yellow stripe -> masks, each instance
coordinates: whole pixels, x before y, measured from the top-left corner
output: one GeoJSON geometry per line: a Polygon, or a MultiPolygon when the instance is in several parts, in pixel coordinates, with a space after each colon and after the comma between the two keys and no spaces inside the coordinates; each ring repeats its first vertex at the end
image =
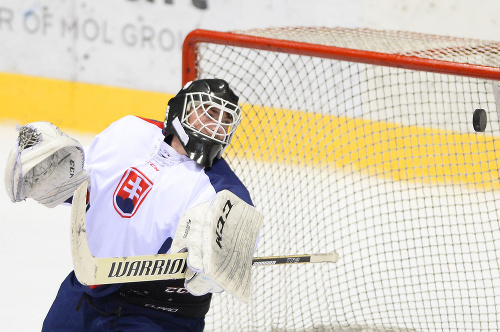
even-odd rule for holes
{"type": "MultiPolygon", "coordinates": [[[[499,188],[500,146],[499,138],[481,134],[449,132],[415,126],[404,126],[396,124],[278,109],[260,108],[243,108],[248,112],[227,154],[268,162],[274,162],[324,167],[328,165],[350,171],[355,170],[369,174],[394,179],[430,183],[462,184],[486,190],[499,188]]],[[[131,114],[159,120],[163,119],[167,102],[173,96],[167,94],[12,74],[0,73],[0,118],[17,120],[21,123],[43,120],[51,121],[62,128],[94,133],[100,132],[112,122],[126,115],[131,114]]]]}
{"type": "Polygon", "coordinates": [[[252,110],[246,109],[250,114],[245,119],[229,153],[240,157],[255,158],[260,161],[286,163],[297,165],[322,166],[331,165],[349,171],[354,170],[395,180],[404,180],[434,184],[460,184],[486,190],[499,189],[500,145],[499,138],[482,134],[449,132],[415,126],[409,126],[351,118],[331,116],[311,113],[263,108],[252,110]]]}
{"type": "Polygon", "coordinates": [[[44,120],[55,123],[62,128],[94,133],[100,132],[112,122],[126,115],[136,115],[163,121],[167,103],[172,96],[168,94],[128,89],[60,80],[5,73],[0,73],[0,118],[17,120],[22,124],[35,121],[44,120]]]}

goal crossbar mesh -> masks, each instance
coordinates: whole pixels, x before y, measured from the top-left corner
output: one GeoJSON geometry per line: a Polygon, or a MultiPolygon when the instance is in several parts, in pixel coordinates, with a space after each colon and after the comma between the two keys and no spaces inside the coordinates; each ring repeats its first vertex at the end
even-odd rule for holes
{"type": "Polygon", "coordinates": [[[243,122],[224,156],[249,190],[256,206],[266,217],[256,256],[282,255],[336,251],[340,256],[338,263],[328,263],[257,267],[252,270],[252,296],[249,304],[243,304],[225,294],[214,295],[206,326],[207,331],[492,331],[500,329],[500,252],[499,197],[500,138],[499,117],[500,43],[496,42],[391,31],[336,28],[273,28],[225,33],[200,30],[187,37],[184,50],[184,80],[216,77],[226,79],[239,95],[244,114],[243,122]],[[485,109],[488,120],[485,132],[474,132],[472,120],[474,109],[485,109]]]}

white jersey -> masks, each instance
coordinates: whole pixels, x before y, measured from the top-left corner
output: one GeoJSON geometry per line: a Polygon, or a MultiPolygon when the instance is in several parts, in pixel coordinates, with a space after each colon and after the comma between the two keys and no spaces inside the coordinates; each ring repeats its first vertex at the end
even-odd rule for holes
{"type": "Polygon", "coordinates": [[[162,123],[128,116],[112,124],[97,137],[86,152],[85,168],[90,174],[90,206],[87,212],[87,238],[92,254],[97,257],[115,257],[164,253],[168,252],[177,227],[178,221],[185,211],[197,205],[212,201],[218,191],[225,189],[230,190],[248,203],[252,204],[247,190],[230,169],[223,159],[216,161],[209,171],[187,157],[179,154],[165,142],[161,127],[162,123]]]}

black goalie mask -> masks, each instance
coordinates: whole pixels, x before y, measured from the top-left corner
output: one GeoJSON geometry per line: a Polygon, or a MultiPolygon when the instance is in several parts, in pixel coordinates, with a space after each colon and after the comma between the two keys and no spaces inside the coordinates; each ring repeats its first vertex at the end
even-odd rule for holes
{"type": "Polygon", "coordinates": [[[220,158],[224,150],[230,142],[241,119],[241,110],[238,104],[239,97],[232,91],[227,82],[221,79],[202,79],[187,83],[168,103],[163,130],[164,136],[173,135],[178,137],[188,156],[198,163],[210,168],[216,158],[220,158]]]}

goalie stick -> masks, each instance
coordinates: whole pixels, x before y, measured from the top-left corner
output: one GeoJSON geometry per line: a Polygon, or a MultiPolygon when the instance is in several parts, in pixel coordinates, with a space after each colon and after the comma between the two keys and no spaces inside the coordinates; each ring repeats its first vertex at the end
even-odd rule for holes
{"type": "MultiPolygon", "coordinates": [[[[79,282],[85,285],[94,285],[174,279],[183,279],[187,268],[186,261],[187,252],[182,253],[147,255],[123,257],[99,258],[93,256],[88,245],[86,233],[86,202],[88,181],[85,181],[75,192],[73,198],[73,205],[71,215],[71,241],[74,270],[79,282]]],[[[252,258],[252,266],[258,266],[305,263],[336,262],[340,256],[335,252],[328,253],[307,255],[273,256],[252,258]]]]}

